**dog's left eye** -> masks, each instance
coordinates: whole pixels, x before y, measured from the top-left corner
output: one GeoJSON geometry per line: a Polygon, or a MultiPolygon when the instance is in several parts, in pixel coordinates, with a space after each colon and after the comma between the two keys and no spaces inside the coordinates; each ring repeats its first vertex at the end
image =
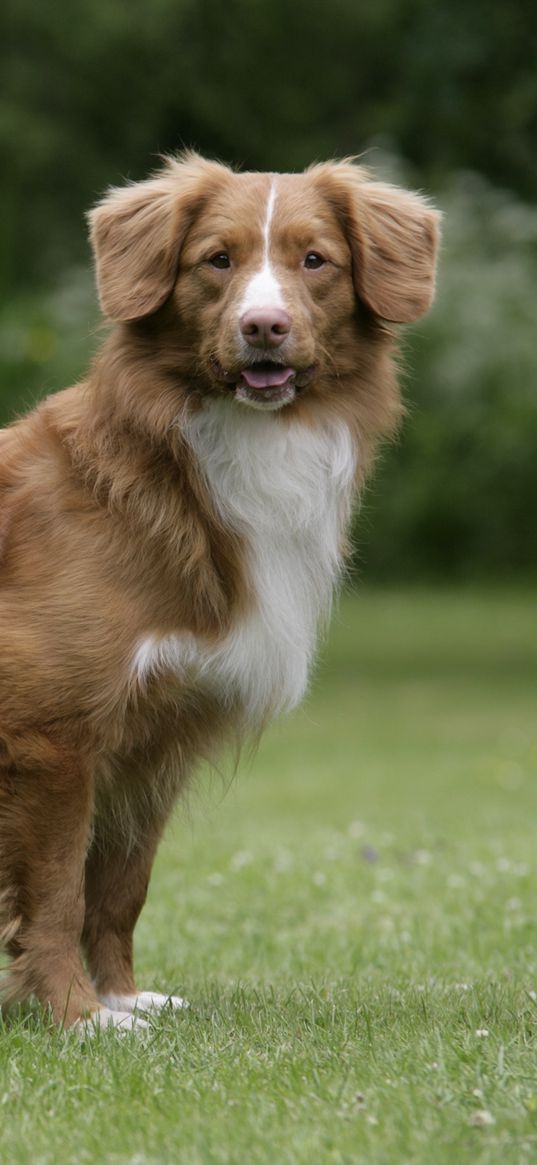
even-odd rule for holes
{"type": "Polygon", "coordinates": [[[326,263],[326,261],[320,253],[313,251],[309,251],[304,258],[304,268],[311,270],[318,269],[326,263]]]}
{"type": "Polygon", "coordinates": [[[227,252],[221,251],[213,255],[209,260],[210,264],[217,269],[228,269],[231,265],[230,257],[227,252]]]}

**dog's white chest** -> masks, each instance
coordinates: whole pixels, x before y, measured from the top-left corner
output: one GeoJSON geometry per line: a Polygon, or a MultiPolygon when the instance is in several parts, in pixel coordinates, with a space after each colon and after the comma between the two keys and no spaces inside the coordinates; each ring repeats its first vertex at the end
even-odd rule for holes
{"type": "Polygon", "coordinates": [[[225,521],[239,531],[245,542],[255,598],[254,610],[237,623],[223,643],[211,651],[200,646],[192,636],[146,637],[136,648],[134,666],[140,679],[156,669],[172,670],[185,680],[214,690],[222,701],[240,707],[247,723],[254,725],[279,712],[294,707],[304,694],[320,621],[327,616],[340,567],[342,534],[349,516],[355,463],[351,434],[342,423],[319,432],[298,424],[284,426],[279,418],[238,409],[234,402],[214,401],[186,424],[189,441],[200,461],[214,501],[225,521]]]}

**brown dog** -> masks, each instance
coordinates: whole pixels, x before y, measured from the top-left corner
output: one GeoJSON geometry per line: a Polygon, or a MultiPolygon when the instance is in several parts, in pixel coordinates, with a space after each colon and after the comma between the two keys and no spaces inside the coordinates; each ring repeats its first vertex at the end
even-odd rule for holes
{"type": "Polygon", "coordinates": [[[13,961],[4,989],[7,1003],[35,995],[66,1026],[91,1015],[128,1028],[136,1021],[131,1012],[164,1005],[166,997],[136,992],[132,969],[132,936],[164,824],[195,763],[233,741],[257,734],[273,715],[296,705],[304,693],[319,624],[327,615],[343,559],[350,511],[379,439],[393,431],[400,414],[391,323],[415,320],[431,305],[439,217],[421,197],[374,181],[363,168],[348,162],[318,165],[299,175],[240,173],[188,153],[146,182],[111,191],[89,217],[101,302],[116,327],[95,360],[87,381],[45,400],[32,414],[0,433],[0,936],[13,961]]]}

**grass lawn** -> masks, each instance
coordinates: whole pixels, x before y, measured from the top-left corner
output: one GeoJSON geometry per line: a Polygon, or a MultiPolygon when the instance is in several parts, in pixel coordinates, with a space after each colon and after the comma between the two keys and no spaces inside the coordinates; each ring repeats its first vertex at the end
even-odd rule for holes
{"type": "Polygon", "coordinates": [[[146,910],[137,931],[139,985],[188,995],[190,1011],[157,1019],[147,1036],[104,1034],[82,1044],[74,1035],[49,1034],[36,1010],[0,1028],[0,1160],[11,1165],[57,1165],[103,1161],[139,1165],[347,1165],[483,1165],[537,1161],[537,605],[532,593],[365,592],[342,603],[308,704],[268,733],[256,757],[225,793],[221,778],[205,778],[182,808],[160,852],[146,910]]]}

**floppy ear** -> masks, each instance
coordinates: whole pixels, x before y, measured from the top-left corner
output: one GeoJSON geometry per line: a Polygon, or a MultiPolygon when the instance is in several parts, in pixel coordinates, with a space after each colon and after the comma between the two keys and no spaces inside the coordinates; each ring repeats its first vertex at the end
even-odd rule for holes
{"type": "Polygon", "coordinates": [[[333,182],[344,205],[344,224],[352,251],[354,284],[357,294],[375,314],[388,321],[406,323],[414,321],[427,311],[434,299],[436,261],[439,238],[440,216],[423,197],[391,185],[370,180],[367,170],[349,163],[340,163],[332,167],[333,182]]]}
{"type": "Polygon", "coordinates": [[[206,161],[197,155],[189,153],[178,159],[168,159],[164,168],[150,179],[121,188],[112,188],[104,198],[88,215],[90,238],[94,253],[99,297],[103,312],[116,321],[134,320],[154,313],[170,295],[176,278],[180,249],[188,228],[217,180],[227,171],[224,166],[206,161]]]}
{"type": "Polygon", "coordinates": [[[351,212],[350,231],[356,290],[373,312],[386,320],[397,322],[410,322],[417,319],[429,309],[434,297],[437,248],[439,240],[439,214],[430,208],[425,200],[418,195],[382,183],[368,182],[363,185],[362,197],[351,212]]]}

